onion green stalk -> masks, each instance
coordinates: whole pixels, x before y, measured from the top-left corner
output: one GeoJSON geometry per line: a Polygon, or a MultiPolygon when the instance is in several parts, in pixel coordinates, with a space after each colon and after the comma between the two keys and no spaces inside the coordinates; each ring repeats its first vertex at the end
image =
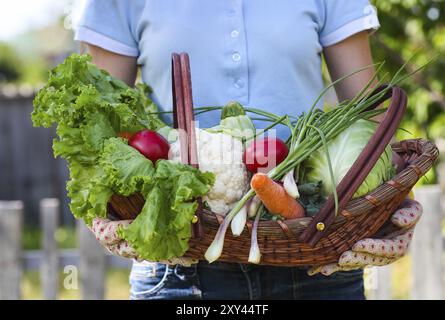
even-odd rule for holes
{"type": "Polygon", "coordinates": [[[331,182],[332,188],[332,192],[334,197],[335,209],[335,214],[339,213],[338,212],[339,205],[338,196],[336,189],[337,182],[335,180],[331,162],[329,154],[329,152],[326,139],[322,131],[314,126],[309,126],[318,132],[323,143],[323,146],[325,150],[325,153],[328,165],[331,182]]]}

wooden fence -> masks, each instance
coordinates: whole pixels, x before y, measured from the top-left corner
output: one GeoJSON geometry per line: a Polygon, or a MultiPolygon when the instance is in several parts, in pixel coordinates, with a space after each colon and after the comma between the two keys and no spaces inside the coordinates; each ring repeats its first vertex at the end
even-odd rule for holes
{"type": "Polygon", "coordinates": [[[0,200],[22,200],[26,208],[24,219],[25,225],[37,225],[39,218],[39,201],[43,198],[54,197],[61,200],[61,219],[64,224],[73,224],[73,219],[68,207],[65,184],[68,179],[68,172],[64,159],[54,159],[52,151],[52,141],[55,136],[55,129],[34,128],[31,121],[32,103],[34,96],[32,92],[23,93],[13,92],[7,95],[0,91],[0,200]]]}
{"type": "MultiPolygon", "coordinates": [[[[111,255],[103,249],[83,222],[78,221],[76,226],[78,241],[78,249],[58,250],[55,236],[55,232],[59,224],[60,208],[59,200],[54,198],[40,200],[40,220],[42,231],[42,250],[21,251],[22,224],[24,212],[23,201],[0,201],[0,300],[9,299],[21,299],[20,285],[22,273],[26,270],[40,269],[40,279],[42,290],[42,296],[46,299],[56,299],[59,287],[59,271],[64,270],[68,267],[79,276],[79,286],[81,290],[83,299],[103,299],[105,294],[105,274],[108,266],[130,268],[131,260],[116,257],[111,255]]],[[[64,286],[72,286],[77,287],[77,279],[75,278],[73,283],[64,284],[64,286]]]]}
{"type": "MultiPolygon", "coordinates": [[[[42,291],[44,299],[56,299],[59,287],[58,280],[58,271],[69,266],[75,266],[78,270],[80,286],[83,299],[103,299],[105,291],[104,285],[106,269],[110,266],[129,268],[132,261],[108,255],[98,243],[82,221],[77,223],[78,249],[66,250],[58,250],[54,235],[59,223],[60,207],[59,200],[51,198],[40,200],[40,223],[42,230],[42,250],[22,252],[20,244],[21,239],[24,204],[20,201],[0,201],[0,299],[21,299],[20,285],[21,275],[24,270],[40,268],[42,291]]],[[[444,299],[444,256],[442,230],[443,212],[441,204],[442,194],[439,186],[435,185],[420,188],[416,190],[416,197],[424,206],[424,215],[417,227],[411,249],[411,255],[413,263],[411,299],[444,299]]],[[[368,277],[369,299],[391,299],[392,266],[368,269],[368,277]]]]}

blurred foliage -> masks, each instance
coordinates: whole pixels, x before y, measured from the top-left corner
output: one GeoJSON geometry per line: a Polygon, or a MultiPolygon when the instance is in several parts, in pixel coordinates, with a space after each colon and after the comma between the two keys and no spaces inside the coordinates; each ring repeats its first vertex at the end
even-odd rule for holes
{"type": "Polygon", "coordinates": [[[0,85],[6,83],[26,84],[37,85],[46,80],[49,66],[46,60],[40,55],[33,54],[28,52],[24,52],[7,43],[0,43],[0,85]]]}
{"type": "MultiPolygon", "coordinates": [[[[408,92],[408,108],[401,126],[409,132],[398,130],[397,139],[406,139],[421,137],[433,140],[439,143],[445,138],[445,82],[443,78],[445,71],[445,59],[444,55],[445,49],[445,0],[375,0],[371,2],[376,6],[381,26],[379,30],[371,37],[374,61],[385,61],[384,70],[392,76],[397,69],[416,53],[412,61],[407,67],[407,71],[412,71],[426,62],[437,54],[437,58],[423,70],[407,80],[402,86],[408,92]]],[[[435,170],[431,170],[422,183],[437,183],[435,170]]]]}
{"type": "MultiPolygon", "coordinates": [[[[56,240],[58,249],[76,248],[77,244],[76,230],[72,227],[68,227],[65,226],[57,228],[54,236],[56,240]]],[[[42,238],[42,232],[39,228],[30,226],[26,226],[22,234],[22,246],[23,250],[37,250],[41,248],[42,238]]]]}
{"type": "Polygon", "coordinates": [[[0,43],[0,83],[11,82],[15,82],[20,78],[21,74],[21,62],[16,51],[11,47],[5,43],[0,43]]]}

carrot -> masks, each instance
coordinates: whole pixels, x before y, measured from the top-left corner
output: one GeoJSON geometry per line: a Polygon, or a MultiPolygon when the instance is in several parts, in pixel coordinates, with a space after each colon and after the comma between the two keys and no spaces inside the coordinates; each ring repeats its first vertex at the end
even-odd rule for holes
{"type": "Polygon", "coordinates": [[[263,173],[256,173],[251,180],[251,186],[266,208],[273,214],[279,215],[286,219],[300,218],[305,216],[305,211],[302,205],[295,199],[290,196],[281,185],[276,182],[263,173]]]}

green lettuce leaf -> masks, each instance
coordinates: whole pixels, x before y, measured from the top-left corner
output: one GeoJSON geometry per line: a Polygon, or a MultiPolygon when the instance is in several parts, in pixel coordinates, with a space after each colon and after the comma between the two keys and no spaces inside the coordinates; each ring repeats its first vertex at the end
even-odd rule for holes
{"type": "Polygon", "coordinates": [[[97,166],[88,166],[82,165],[76,162],[72,162],[69,167],[71,181],[70,179],[67,183],[67,187],[68,197],[71,199],[70,206],[71,211],[76,218],[83,219],[89,225],[94,217],[106,217],[106,207],[109,199],[113,193],[110,187],[103,183],[102,182],[104,173],[101,167],[97,166]]]}
{"type": "Polygon", "coordinates": [[[188,244],[191,234],[191,222],[198,205],[195,198],[205,195],[209,190],[214,181],[214,176],[210,173],[203,173],[189,166],[165,160],[159,160],[156,165],[156,171],[153,178],[153,186],[144,190],[146,202],[139,216],[125,229],[120,230],[121,236],[137,251],[141,258],[153,261],[157,261],[181,256],[188,250],[188,244]]]}
{"type": "Polygon", "coordinates": [[[112,138],[105,141],[104,149],[99,160],[100,165],[104,171],[104,180],[106,180],[106,184],[110,186],[114,192],[120,195],[127,196],[141,191],[144,187],[147,188],[152,182],[154,171],[153,163],[132,147],[128,145],[124,139],[120,138],[112,138]]]}
{"type": "Polygon", "coordinates": [[[59,139],[54,142],[55,155],[60,155],[69,161],[74,160],[84,163],[94,164],[105,139],[117,136],[118,132],[125,131],[134,132],[144,129],[156,130],[165,126],[156,113],[158,109],[149,97],[151,90],[148,86],[141,84],[132,89],[121,81],[112,77],[106,71],[98,69],[91,61],[91,56],[73,54],[51,71],[47,84],[39,91],[34,100],[34,109],[31,115],[34,126],[50,127],[56,122],[59,139]]]}

